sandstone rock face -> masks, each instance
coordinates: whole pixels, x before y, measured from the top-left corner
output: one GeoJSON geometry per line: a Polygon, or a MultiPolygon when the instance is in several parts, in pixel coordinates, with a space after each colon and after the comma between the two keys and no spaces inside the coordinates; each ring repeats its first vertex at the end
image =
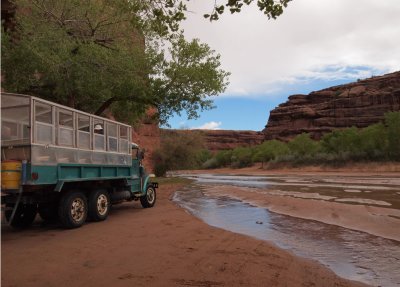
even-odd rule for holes
{"type": "Polygon", "coordinates": [[[262,132],[250,131],[224,130],[204,130],[203,133],[204,133],[207,149],[214,151],[233,149],[237,147],[245,147],[257,145],[261,144],[264,140],[264,136],[262,132]]]}
{"type": "Polygon", "coordinates": [[[167,130],[167,129],[162,132],[173,132],[189,134],[192,133],[201,133],[204,138],[205,148],[211,151],[215,152],[223,150],[233,149],[237,147],[245,147],[252,146],[260,144],[264,141],[264,136],[262,132],[250,131],[224,130],[167,130]]]}
{"type": "Polygon", "coordinates": [[[157,122],[151,117],[158,111],[154,108],[147,111],[145,116],[141,123],[133,127],[132,136],[132,141],[140,146],[141,149],[145,149],[145,157],[143,163],[145,167],[148,172],[153,172],[154,164],[152,158],[153,152],[160,147],[160,129],[157,122]]]}
{"type": "Polygon", "coordinates": [[[318,139],[324,134],[335,129],[355,126],[361,128],[382,121],[386,112],[400,110],[400,72],[393,73],[358,81],[353,83],[337,86],[322,90],[313,92],[307,95],[293,95],[289,97],[288,101],[280,105],[271,111],[268,122],[263,132],[265,136],[265,140],[277,139],[286,141],[302,133],[310,133],[313,138],[318,139]]]}

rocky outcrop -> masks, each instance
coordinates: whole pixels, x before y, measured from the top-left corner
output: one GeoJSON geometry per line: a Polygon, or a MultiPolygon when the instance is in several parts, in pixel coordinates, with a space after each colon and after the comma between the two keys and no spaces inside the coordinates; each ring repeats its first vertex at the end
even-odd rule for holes
{"type": "Polygon", "coordinates": [[[245,147],[257,145],[262,143],[264,139],[263,133],[254,131],[248,131],[226,130],[203,130],[204,135],[207,149],[214,151],[233,149],[237,147],[245,147]]]}
{"type": "Polygon", "coordinates": [[[267,125],[263,131],[266,140],[277,139],[286,141],[302,133],[310,133],[313,138],[318,139],[324,134],[335,129],[355,126],[361,128],[382,121],[386,112],[400,110],[400,71],[382,76],[374,77],[348,84],[333,87],[318,91],[313,92],[307,95],[293,95],[288,98],[288,101],[280,105],[270,112],[270,116],[267,125]]]}
{"type": "Polygon", "coordinates": [[[179,133],[184,133],[189,135],[192,133],[199,133],[203,136],[205,148],[209,150],[214,152],[218,151],[223,150],[233,149],[237,147],[246,147],[260,144],[264,141],[264,136],[262,132],[250,131],[226,130],[167,130],[167,129],[162,132],[179,133]]]}
{"type": "Polygon", "coordinates": [[[145,156],[143,163],[147,171],[152,172],[154,169],[153,155],[154,151],[160,147],[160,129],[158,123],[154,118],[155,113],[157,113],[157,108],[150,108],[146,113],[144,117],[141,122],[134,126],[132,132],[132,140],[142,148],[146,151],[145,156]]]}

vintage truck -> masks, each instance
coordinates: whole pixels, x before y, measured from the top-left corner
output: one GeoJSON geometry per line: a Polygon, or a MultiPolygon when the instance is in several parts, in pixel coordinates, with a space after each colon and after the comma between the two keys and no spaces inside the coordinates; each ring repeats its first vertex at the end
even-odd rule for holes
{"type": "Polygon", "coordinates": [[[1,93],[1,173],[2,203],[6,220],[11,226],[19,228],[31,226],[38,212],[42,219],[50,221],[57,220],[66,228],[74,228],[82,226],[86,220],[101,221],[107,218],[112,204],[139,199],[144,208],[153,207],[156,201],[156,190],[158,184],[151,181],[142,164],[143,154],[137,145],[131,142],[131,126],[90,114],[32,96],[7,93],[1,93]]]}

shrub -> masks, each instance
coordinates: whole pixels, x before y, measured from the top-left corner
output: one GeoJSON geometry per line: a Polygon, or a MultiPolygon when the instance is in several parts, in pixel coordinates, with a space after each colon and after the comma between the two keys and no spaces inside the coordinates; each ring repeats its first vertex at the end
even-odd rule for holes
{"type": "Polygon", "coordinates": [[[160,174],[164,173],[168,170],[191,169],[200,167],[201,165],[200,161],[209,156],[203,149],[203,144],[204,140],[201,133],[186,133],[183,131],[173,132],[175,131],[164,131],[161,135],[161,144],[159,149],[154,152],[153,159],[156,168],[160,174]]]}
{"type": "Polygon", "coordinates": [[[223,167],[231,165],[232,151],[233,150],[224,150],[226,151],[221,151],[216,154],[215,156],[217,163],[217,167],[223,167]]]}
{"type": "Polygon", "coordinates": [[[385,124],[387,127],[387,129],[388,149],[387,149],[389,157],[392,160],[400,160],[400,112],[390,112],[385,114],[385,124]]]}
{"type": "Polygon", "coordinates": [[[288,143],[288,146],[291,154],[295,156],[295,158],[302,158],[306,156],[311,156],[315,155],[319,148],[319,143],[311,139],[309,134],[303,133],[302,134],[297,136],[292,140],[288,143]]]}
{"type": "Polygon", "coordinates": [[[214,157],[212,158],[211,158],[206,161],[202,164],[202,168],[205,169],[209,169],[221,167],[218,164],[218,162],[216,158],[214,157]]]}
{"type": "Polygon", "coordinates": [[[289,154],[289,149],[286,143],[281,142],[277,140],[271,140],[263,143],[257,147],[255,148],[255,152],[253,156],[253,161],[258,162],[262,162],[262,163],[271,161],[276,160],[276,159],[285,155],[289,154]]]}
{"type": "Polygon", "coordinates": [[[253,161],[252,160],[253,154],[253,150],[250,148],[240,147],[233,149],[231,160],[231,167],[235,168],[239,168],[246,167],[252,165],[253,161]]]}
{"type": "Polygon", "coordinates": [[[342,154],[350,154],[354,155],[358,153],[361,149],[361,145],[359,133],[357,128],[353,127],[352,128],[348,128],[341,130],[336,130],[329,133],[324,136],[321,141],[321,145],[324,151],[329,153],[342,154]]]}
{"type": "Polygon", "coordinates": [[[388,136],[387,131],[385,127],[382,123],[378,123],[365,128],[359,131],[360,141],[360,148],[359,152],[361,153],[361,157],[367,159],[376,160],[380,160],[386,157],[386,153],[388,148],[388,136]]]}

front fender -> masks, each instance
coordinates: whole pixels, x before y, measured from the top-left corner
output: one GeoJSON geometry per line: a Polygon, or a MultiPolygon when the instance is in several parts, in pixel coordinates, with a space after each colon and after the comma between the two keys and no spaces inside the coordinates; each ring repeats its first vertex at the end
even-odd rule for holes
{"type": "MultiPolygon", "coordinates": [[[[147,175],[144,180],[143,183],[142,189],[142,193],[143,195],[146,194],[147,187],[150,182],[150,180],[151,176],[149,175],[147,175]]],[[[152,184],[154,188],[158,188],[158,183],[150,183],[152,184]]]]}
{"type": "Polygon", "coordinates": [[[142,189],[142,193],[143,195],[146,194],[147,186],[150,180],[150,175],[147,175],[144,180],[143,182],[142,189]]]}

